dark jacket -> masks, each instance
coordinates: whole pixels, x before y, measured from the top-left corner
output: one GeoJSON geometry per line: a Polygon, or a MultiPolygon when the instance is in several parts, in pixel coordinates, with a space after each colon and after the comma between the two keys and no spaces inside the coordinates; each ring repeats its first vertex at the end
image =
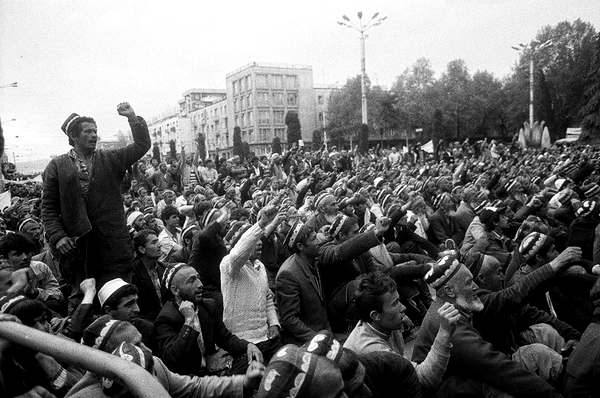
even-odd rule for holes
{"type": "Polygon", "coordinates": [[[565,340],[579,339],[581,333],[566,323],[537,308],[526,303],[529,294],[541,283],[552,278],[555,274],[548,264],[532,272],[516,283],[509,287],[496,292],[481,290],[477,293],[484,304],[484,310],[474,315],[473,320],[474,325],[484,339],[489,342],[497,349],[507,354],[512,354],[518,347],[517,335],[530,326],[539,323],[545,323],[554,327],[565,340]]]}
{"type": "Polygon", "coordinates": [[[566,370],[566,381],[564,391],[565,398],[585,398],[600,397],[600,323],[593,321],[586,329],[572,354],[570,355],[566,370]]]}
{"type": "Polygon", "coordinates": [[[437,244],[442,244],[448,239],[453,239],[458,246],[462,243],[461,232],[456,222],[452,217],[443,215],[437,211],[429,218],[430,226],[428,231],[428,235],[432,243],[437,244]]]}
{"type": "MultiPolygon", "coordinates": [[[[457,323],[451,339],[453,346],[445,377],[456,376],[488,384],[515,397],[550,397],[559,396],[556,390],[540,377],[528,371],[505,354],[497,350],[487,341],[483,339],[479,333],[473,326],[470,318],[464,317],[457,323]]],[[[440,320],[437,311],[444,302],[438,299],[429,308],[417,336],[412,357],[413,361],[420,363],[424,360],[430,350],[440,325],[440,320]]],[[[465,391],[463,395],[458,391],[456,396],[468,396],[465,391]]]]}
{"type": "Polygon", "coordinates": [[[276,281],[276,290],[284,342],[300,345],[310,340],[319,330],[331,330],[328,319],[325,301],[318,269],[305,261],[295,253],[283,263],[277,274],[276,281]]]}
{"type": "MultiPolygon", "coordinates": [[[[172,301],[168,301],[164,306],[156,319],[154,333],[159,356],[172,371],[182,374],[202,374],[201,353],[198,344],[198,332],[189,327],[184,325],[185,320],[179,311],[177,305],[172,301]]],[[[216,344],[233,356],[241,355],[246,353],[248,342],[240,339],[231,333],[224,324],[215,307],[206,301],[196,307],[201,327],[206,356],[216,352],[216,344]]]]}
{"type": "Polygon", "coordinates": [[[87,201],[81,196],[78,169],[68,154],[61,155],[51,160],[44,172],[44,186],[42,196],[42,209],[41,214],[46,234],[51,245],[55,246],[60,239],[67,236],[74,238],[90,234],[89,244],[87,249],[88,269],[101,269],[107,272],[114,270],[120,274],[130,269],[132,258],[131,242],[126,225],[122,199],[120,192],[120,184],[127,168],[140,158],[150,149],[151,143],[145,120],[138,116],[137,122],[130,124],[135,143],[116,150],[97,150],[90,175],[89,189],[87,201]]]}
{"type": "Polygon", "coordinates": [[[359,265],[355,261],[359,256],[380,243],[374,231],[371,231],[360,234],[358,234],[339,244],[333,242],[329,242],[323,245],[320,249],[318,264],[323,280],[323,288],[327,301],[331,298],[337,290],[343,287],[349,282],[357,277],[361,273],[359,265]]]}
{"type": "Polygon", "coordinates": [[[598,225],[598,220],[590,217],[578,217],[569,225],[567,246],[579,246],[582,250],[582,258],[592,261],[593,257],[594,242],[595,230],[598,225]]]}
{"type": "MultiPolygon", "coordinates": [[[[140,317],[153,321],[159,313],[165,301],[165,292],[161,292],[161,298],[157,294],[154,285],[143,262],[137,257],[132,264],[133,271],[132,278],[132,283],[137,287],[138,293],[138,303],[140,310],[140,317]]],[[[162,263],[157,262],[156,269],[159,279],[162,280],[165,267],[162,263]]]]}
{"type": "Polygon", "coordinates": [[[221,290],[220,275],[220,262],[227,253],[227,249],[224,243],[223,238],[225,232],[223,226],[216,222],[212,222],[203,230],[199,232],[193,242],[192,251],[188,263],[191,266],[196,269],[203,284],[219,291],[221,290]]]}

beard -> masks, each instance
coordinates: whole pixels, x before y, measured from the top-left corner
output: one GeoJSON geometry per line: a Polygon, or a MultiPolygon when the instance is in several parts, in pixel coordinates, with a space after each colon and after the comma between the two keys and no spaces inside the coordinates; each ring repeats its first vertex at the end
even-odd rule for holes
{"type": "Polygon", "coordinates": [[[467,312],[474,313],[480,312],[484,309],[484,305],[478,296],[474,295],[468,298],[464,297],[457,297],[455,304],[459,309],[467,312]]]}

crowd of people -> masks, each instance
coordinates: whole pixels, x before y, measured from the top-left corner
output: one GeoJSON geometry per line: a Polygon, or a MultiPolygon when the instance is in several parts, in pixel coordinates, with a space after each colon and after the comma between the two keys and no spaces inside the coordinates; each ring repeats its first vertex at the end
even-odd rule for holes
{"type": "MultiPolygon", "coordinates": [[[[0,320],[23,324],[115,355],[146,368],[172,397],[357,397],[600,397],[600,148],[580,145],[539,150],[494,142],[440,143],[434,156],[415,147],[406,152],[378,147],[364,153],[332,147],[309,151],[294,144],[288,151],[261,157],[193,160],[182,151],[177,157],[163,160],[146,155],[152,145],[146,124],[127,103],[121,103],[117,112],[128,120],[135,142],[117,150],[96,150],[97,125],[93,118],[72,114],[61,127],[73,149],[51,160],[43,174],[43,188],[30,185],[14,188],[11,205],[3,210],[0,224],[0,320]]],[[[0,397],[118,397],[132,395],[119,380],[108,380],[76,365],[0,339],[0,397]]]]}

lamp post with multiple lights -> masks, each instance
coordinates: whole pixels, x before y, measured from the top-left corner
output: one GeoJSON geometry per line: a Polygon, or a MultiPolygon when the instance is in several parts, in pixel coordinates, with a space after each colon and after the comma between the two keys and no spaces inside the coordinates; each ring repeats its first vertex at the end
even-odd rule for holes
{"type": "Polygon", "coordinates": [[[517,46],[511,46],[511,48],[519,52],[523,51],[523,53],[529,52],[530,61],[529,65],[529,121],[530,128],[534,127],[533,126],[534,120],[534,55],[536,51],[547,47],[552,44],[552,40],[547,40],[546,42],[540,43],[533,42],[527,45],[521,43],[517,46]]]}
{"type": "Polygon", "coordinates": [[[344,15],[342,16],[342,20],[337,22],[340,25],[354,30],[360,33],[361,57],[361,103],[362,123],[367,125],[368,119],[367,110],[366,81],[365,40],[367,37],[366,32],[370,29],[381,24],[388,17],[384,16],[380,16],[379,12],[377,12],[367,21],[363,20],[363,13],[358,11],[357,15],[358,19],[357,22],[352,22],[348,16],[344,15]]]}

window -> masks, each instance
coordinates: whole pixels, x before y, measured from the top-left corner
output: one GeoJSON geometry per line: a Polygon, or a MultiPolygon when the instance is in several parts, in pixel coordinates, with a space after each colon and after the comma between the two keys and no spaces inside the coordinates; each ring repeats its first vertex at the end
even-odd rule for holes
{"type": "Polygon", "coordinates": [[[235,126],[239,126],[239,120],[238,116],[235,116],[234,120],[235,124],[235,126]]]}
{"type": "Polygon", "coordinates": [[[268,110],[260,110],[259,113],[259,124],[269,124],[270,122],[270,111],[268,110]]]}
{"type": "Polygon", "coordinates": [[[274,137],[279,137],[281,141],[285,141],[284,136],[285,129],[283,128],[275,128],[274,131],[274,137]]]}
{"type": "Polygon", "coordinates": [[[266,92],[257,92],[257,105],[260,106],[265,106],[269,105],[269,93],[265,91],[266,92]]]}
{"type": "Polygon", "coordinates": [[[285,87],[288,89],[294,89],[298,87],[298,83],[297,76],[295,75],[286,75],[285,78],[285,87]]]}
{"type": "Polygon", "coordinates": [[[283,124],[284,122],[284,111],[282,110],[275,110],[273,113],[273,120],[275,124],[283,124]]]}
{"type": "Polygon", "coordinates": [[[273,104],[276,105],[284,105],[284,93],[282,92],[275,92],[272,94],[273,98],[273,104]]]}
{"type": "Polygon", "coordinates": [[[247,114],[248,125],[253,125],[254,123],[253,117],[253,113],[252,111],[248,111],[247,114]]]}
{"type": "Polygon", "coordinates": [[[268,75],[264,74],[256,74],[256,87],[259,88],[268,88],[268,75]]]}
{"type": "Polygon", "coordinates": [[[243,113],[241,113],[240,120],[240,127],[244,127],[245,123],[245,114],[243,113]]]}
{"type": "Polygon", "coordinates": [[[240,80],[240,82],[242,87],[243,87],[242,91],[247,91],[247,81],[245,77],[240,80]]]}
{"type": "Polygon", "coordinates": [[[287,96],[287,105],[290,106],[296,106],[297,104],[297,94],[295,93],[288,93],[287,96]]]}
{"type": "Polygon", "coordinates": [[[323,97],[324,96],[320,95],[318,97],[318,103],[319,105],[323,105],[324,101],[323,97]]]}
{"type": "Polygon", "coordinates": [[[318,116],[318,120],[321,122],[323,122],[323,112],[319,112],[318,116]]]}
{"type": "Polygon", "coordinates": [[[252,100],[252,94],[250,94],[246,97],[247,103],[247,107],[249,108],[253,107],[252,100]]]}
{"type": "Polygon", "coordinates": [[[234,99],[234,110],[235,112],[239,111],[238,107],[238,103],[237,99],[234,99]]]}
{"type": "Polygon", "coordinates": [[[265,142],[267,141],[270,134],[270,129],[261,128],[260,130],[259,128],[259,141],[261,142],[265,142]]]}
{"type": "Polygon", "coordinates": [[[272,81],[272,88],[278,89],[282,89],[284,88],[283,79],[283,75],[271,75],[272,81]]]}
{"type": "Polygon", "coordinates": [[[250,76],[249,75],[244,78],[245,82],[245,86],[246,90],[250,90],[252,89],[251,84],[250,76]]]}

